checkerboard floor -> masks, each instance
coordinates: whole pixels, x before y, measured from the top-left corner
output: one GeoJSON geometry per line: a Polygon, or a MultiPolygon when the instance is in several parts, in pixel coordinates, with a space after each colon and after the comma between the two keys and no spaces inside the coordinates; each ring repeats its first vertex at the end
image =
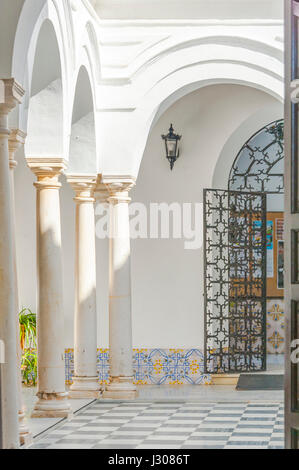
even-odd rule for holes
{"type": "Polygon", "coordinates": [[[191,449],[231,449],[235,448],[250,449],[281,449],[284,445],[284,417],[283,404],[259,403],[234,403],[150,402],[109,402],[99,401],[75,416],[72,420],[64,422],[57,428],[45,434],[31,446],[31,449],[191,449]]]}

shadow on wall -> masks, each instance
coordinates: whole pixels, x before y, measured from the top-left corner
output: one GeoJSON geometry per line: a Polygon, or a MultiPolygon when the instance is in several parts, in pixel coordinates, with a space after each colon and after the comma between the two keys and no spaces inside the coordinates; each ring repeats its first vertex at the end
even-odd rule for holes
{"type": "MultiPolygon", "coordinates": [[[[163,114],[153,128],[148,140],[136,186],[132,192],[133,203],[142,202],[148,208],[152,202],[180,203],[202,203],[203,189],[214,186],[216,181],[219,188],[227,186],[230,168],[238,152],[249,136],[245,134],[250,126],[243,128],[240,124],[248,122],[252,126],[260,112],[264,119],[274,110],[278,114],[282,105],[271,96],[251,87],[225,84],[202,88],[180,99],[163,114]],[[165,145],[160,136],[169,128],[171,122],[177,133],[182,134],[180,157],[171,173],[165,153],[165,145]],[[222,153],[226,147],[226,160],[222,160],[222,153]],[[215,181],[215,169],[220,177],[215,181]],[[235,138],[230,147],[230,139],[233,135],[235,138]],[[241,141],[240,148],[235,142],[241,141]]],[[[132,294],[133,316],[133,346],[139,348],[180,348],[185,349],[196,348],[203,349],[204,341],[203,254],[203,249],[189,250],[184,249],[184,240],[173,239],[142,239],[132,240],[132,294]]]]}

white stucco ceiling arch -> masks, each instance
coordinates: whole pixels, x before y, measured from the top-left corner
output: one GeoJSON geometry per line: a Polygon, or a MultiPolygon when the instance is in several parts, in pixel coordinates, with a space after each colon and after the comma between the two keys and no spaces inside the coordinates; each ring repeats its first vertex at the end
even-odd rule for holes
{"type": "Polygon", "coordinates": [[[70,52],[68,48],[67,29],[65,22],[64,7],[64,2],[38,0],[34,6],[27,0],[24,5],[20,18],[16,34],[14,50],[13,67],[12,74],[25,87],[25,96],[19,110],[18,127],[28,134],[25,147],[27,157],[41,156],[64,157],[66,145],[66,138],[64,130],[66,126],[66,112],[68,105],[68,100],[65,92],[68,88],[70,66],[69,61],[70,52]]]}
{"type": "Polygon", "coordinates": [[[101,106],[97,111],[101,116],[101,155],[103,155],[103,167],[98,170],[109,175],[115,172],[137,176],[147,140],[152,127],[161,114],[178,99],[196,89],[214,84],[233,83],[257,88],[270,94],[279,100],[283,100],[283,45],[279,39],[282,33],[282,22],[235,21],[223,22],[190,21],[186,22],[165,21],[161,25],[154,21],[126,22],[117,29],[118,21],[113,22],[110,31],[107,24],[101,32],[102,56],[102,68],[103,72],[101,106]],[[112,127],[117,129],[117,141],[113,138],[112,127]],[[113,31],[116,35],[115,39],[111,40],[113,31]]]}
{"type": "Polygon", "coordinates": [[[262,38],[257,36],[253,29],[246,32],[238,30],[232,35],[232,28],[221,28],[221,34],[217,34],[215,28],[210,31],[205,31],[197,32],[198,36],[193,33],[175,36],[174,35],[159,41],[151,47],[146,48],[142,53],[138,54],[134,61],[129,65],[130,73],[130,79],[134,80],[145,71],[148,73],[149,69],[153,66],[157,68],[164,68],[163,60],[166,58],[167,65],[176,67],[178,61],[175,56],[182,50],[186,60],[200,60],[201,54],[197,53],[207,50],[209,54],[218,48],[228,54],[238,55],[238,51],[245,51],[245,57],[252,56],[251,52],[261,54],[283,63],[283,53],[282,44],[274,37],[268,37],[262,38]]]}
{"type": "MultiPolygon", "coordinates": [[[[29,134],[26,149],[30,156],[57,153],[67,160],[69,156],[69,143],[71,134],[74,99],[78,74],[82,66],[87,70],[92,91],[96,134],[96,158],[98,173],[137,175],[151,127],[162,113],[176,100],[195,89],[218,83],[234,83],[258,88],[281,100],[283,95],[283,54],[281,38],[282,34],[282,22],[278,20],[243,20],[205,21],[200,20],[168,21],[112,21],[100,20],[88,0],[25,0],[21,14],[15,40],[12,74],[26,89],[26,96],[20,110],[19,127],[29,134]],[[63,143],[59,146],[43,140],[43,148],[31,146],[32,138],[38,126],[27,126],[28,111],[34,104],[30,95],[35,57],[41,30],[45,21],[52,23],[57,43],[54,48],[59,51],[61,74],[62,124],[57,138],[63,143]]],[[[45,85],[43,107],[50,92],[48,87],[54,80],[45,85]]],[[[58,94],[57,82],[51,90],[58,94]]],[[[47,125],[51,130],[56,128],[49,121],[47,125]]]]}
{"type": "Polygon", "coordinates": [[[33,2],[28,0],[24,2],[15,37],[12,70],[12,74],[24,87],[26,93],[18,114],[14,118],[14,126],[20,128],[28,134],[26,145],[26,156],[59,156],[67,160],[69,156],[69,143],[74,97],[77,79],[80,68],[84,66],[89,73],[94,102],[97,98],[96,84],[99,80],[100,74],[100,60],[94,16],[90,15],[90,11],[85,2],[72,2],[68,0],[37,0],[33,2]],[[60,70],[60,84],[56,81],[59,77],[53,77],[52,59],[54,54],[59,55],[60,70]],[[37,62],[43,63],[37,56],[41,56],[40,41],[43,41],[44,54],[46,63],[44,69],[40,69],[38,74],[34,73],[37,62]],[[51,24],[55,37],[44,38],[45,24],[51,24]],[[40,86],[38,91],[39,96],[33,91],[39,75],[44,83],[44,87],[40,86]],[[44,133],[40,127],[42,121],[49,130],[45,139],[39,137],[44,133]],[[58,108],[58,101],[62,101],[58,120],[54,117],[58,108]],[[47,73],[49,78],[48,83],[44,80],[47,73]],[[42,120],[38,119],[41,112],[42,120]],[[44,112],[47,107],[49,112],[44,112]],[[38,107],[42,108],[40,112],[38,107]]]}
{"type": "Polygon", "coordinates": [[[98,41],[95,26],[90,18],[86,23],[82,22],[81,31],[77,30],[80,46],[76,50],[76,66],[72,75],[72,79],[69,96],[70,110],[68,114],[68,131],[69,145],[67,150],[67,154],[69,159],[69,171],[73,173],[96,173],[100,163],[99,146],[100,132],[95,130],[99,128],[98,123],[98,116],[95,110],[99,107],[100,95],[100,87],[98,86],[101,74],[100,55],[98,41]],[[83,148],[85,143],[86,149],[83,148]]]}
{"type": "Polygon", "coordinates": [[[88,21],[85,26],[86,34],[88,40],[84,43],[84,47],[89,58],[90,65],[92,70],[93,80],[94,78],[95,83],[99,84],[101,77],[101,67],[100,54],[98,38],[95,27],[91,21],[88,21]]]}
{"type": "Polygon", "coordinates": [[[49,20],[53,25],[57,39],[60,53],[63,73],[67,76],[68,69],[74,62],[75,48],[76,44],[75,37],[75,30],[72,13],[69,0],[36,0],[33,2],[30,0],[25,0],[19,20],[15,36],[12,67],[12,76],[23,85],[24,77],[27,71],[31,82],[32,70],[36,46],[40,30],[45,20],[49,20]]]}
{"type": "MultiPolygon", "coordinates": [[[[103,173],[110,174],[118,168],[122,174],[138,175],[139,170],[148,137],[152,127],[162,114],[176,101],[192,91],[209,85],[229,83],[253,87],[265,92],[282,102],[284,90],[283,91],[282,69],[280,74],[268,69],[263,66],[264,57],[260,57],[259,68],[243,61],[226,61],[222,59],[191,64],[187,67],[183,67],[159,80],[147,93],[133,112],[123,113],[111,113],[111,119],[120,130],[118,140],[113,147],[114,155],[122,154],[122,159],[116,158],[114,167],[113,155],[110,151],[111,141],[107,140],[107,147],[102,150],[105,157],[103,173]],[[105,160],[107,156],[111,157],[109,161],[105,160]]],[[[102,119],[102,127],[105,128],[105,121],[109,126],[109,119],[102,119]]],[[[106,137],[106,130],[102,132],[106,137]]]]}

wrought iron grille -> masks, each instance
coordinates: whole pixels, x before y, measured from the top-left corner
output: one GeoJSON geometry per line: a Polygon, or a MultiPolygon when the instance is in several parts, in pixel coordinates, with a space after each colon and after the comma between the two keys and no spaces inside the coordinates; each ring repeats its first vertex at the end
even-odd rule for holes
{"type": "Polygon", "coordinates": [[[207,189],[204,192],[204,209],[205,233],[204,242],[205,276],[205,367],[207,373],[226,373],[265,370],[266,366],[266,233],[266,195],[261,193],[253,193],[207,189]]]}
{"type": "Polygon", "coordinates": [[[244,145],[238,154],[232,167],[229,179],[228,190],[266,192],[269,194],[284,194],[284,122],[282,119],[273,122],[263,128],[251,137],[244,145]]]}

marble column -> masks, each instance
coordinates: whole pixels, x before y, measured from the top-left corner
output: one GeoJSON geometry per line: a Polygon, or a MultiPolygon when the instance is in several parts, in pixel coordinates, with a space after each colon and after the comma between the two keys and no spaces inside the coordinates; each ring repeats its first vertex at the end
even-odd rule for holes
{"type": "Polygon", "coordinates": [[[17,266],[16,239],[15,240],[16,228],[15,203],[14,178],[14,171],[17,166],[17,163],[15,159],[15,153],[25,142],[26,134],[17,129],[12,129],[9,138],[9,156],[10,178],[11,190],[12,212],[13,232],[13,236],[12,240],[13,244],[13,253],[15,292],[16,319],[17,339],[17,353],[18,393],[19,425],[20,445],[29,445],[33,440],[32,435],[26,423],[25,416],[25,409],[23,399],[22,390],[21,357],[22,353],[19,338],[19,302],[18,289],[17,266]]]}
{"type": "Polygon", "coordinates": [[[63,159],[46,157],[44,158],[27,158],[27,164],[37,177],[35,185],[37,192],[36,216],[37,220],[37,265],[38,287],[37,337],[38,353],[38,400],[35,405],[32,417],[69,417],[72,413],[65,387],[64,340],[64,315],[63,306],[61,236],[60,209],[59,191],[61,186],[59,182],[59,176],[66,167],[63,159]]]}
{"type": "Polygon", "coordinates": [[[95,238],[95,225],[94,192],[96,185],[96,176],[91,176],[71,175],[67,178],[76,195],[74,199],[76,206],[76,232],[75,265],[75,324],[74,347],[74,371],[73,382],[70,393],[73,398],[99,398],[101,395],[98,373],[97,372],[97,320],[96,297],[96,261],[95,238]]]}
{"type": "Polygon", "coordinates": [[[132,344],[131,292],[130,249],[129,204],[130,201],[129,192],[135,183],[135,179],[131,177],[104,177],[103,181],[109,192],[110,214],[110,285],[109,308],[109,332],[110,354],[110,373],[111,381],[103,395],[104,398],[118,399],[133,399],[137,396],[136,387],[133,383],[132,344]]]}
{"type": "Polygon", "coordinates": [[[17,388],[18,378],[17,370],[16,319],[15,286],[13,243],[14,236],[13,231],[12,206],[9,167],[9,152],[8,143],[10,132],[8,124],[8,116],[10,112],[21,100],[25,91],[18,85],[14,79],[1,79],[0,84],[0,202],[0,280],[0,338],[5,354],[4,363],[0,365],[1,369],[1,397],[2,445],[4,449],[13,449],[19,447],[19,437],[17,388]]]}

